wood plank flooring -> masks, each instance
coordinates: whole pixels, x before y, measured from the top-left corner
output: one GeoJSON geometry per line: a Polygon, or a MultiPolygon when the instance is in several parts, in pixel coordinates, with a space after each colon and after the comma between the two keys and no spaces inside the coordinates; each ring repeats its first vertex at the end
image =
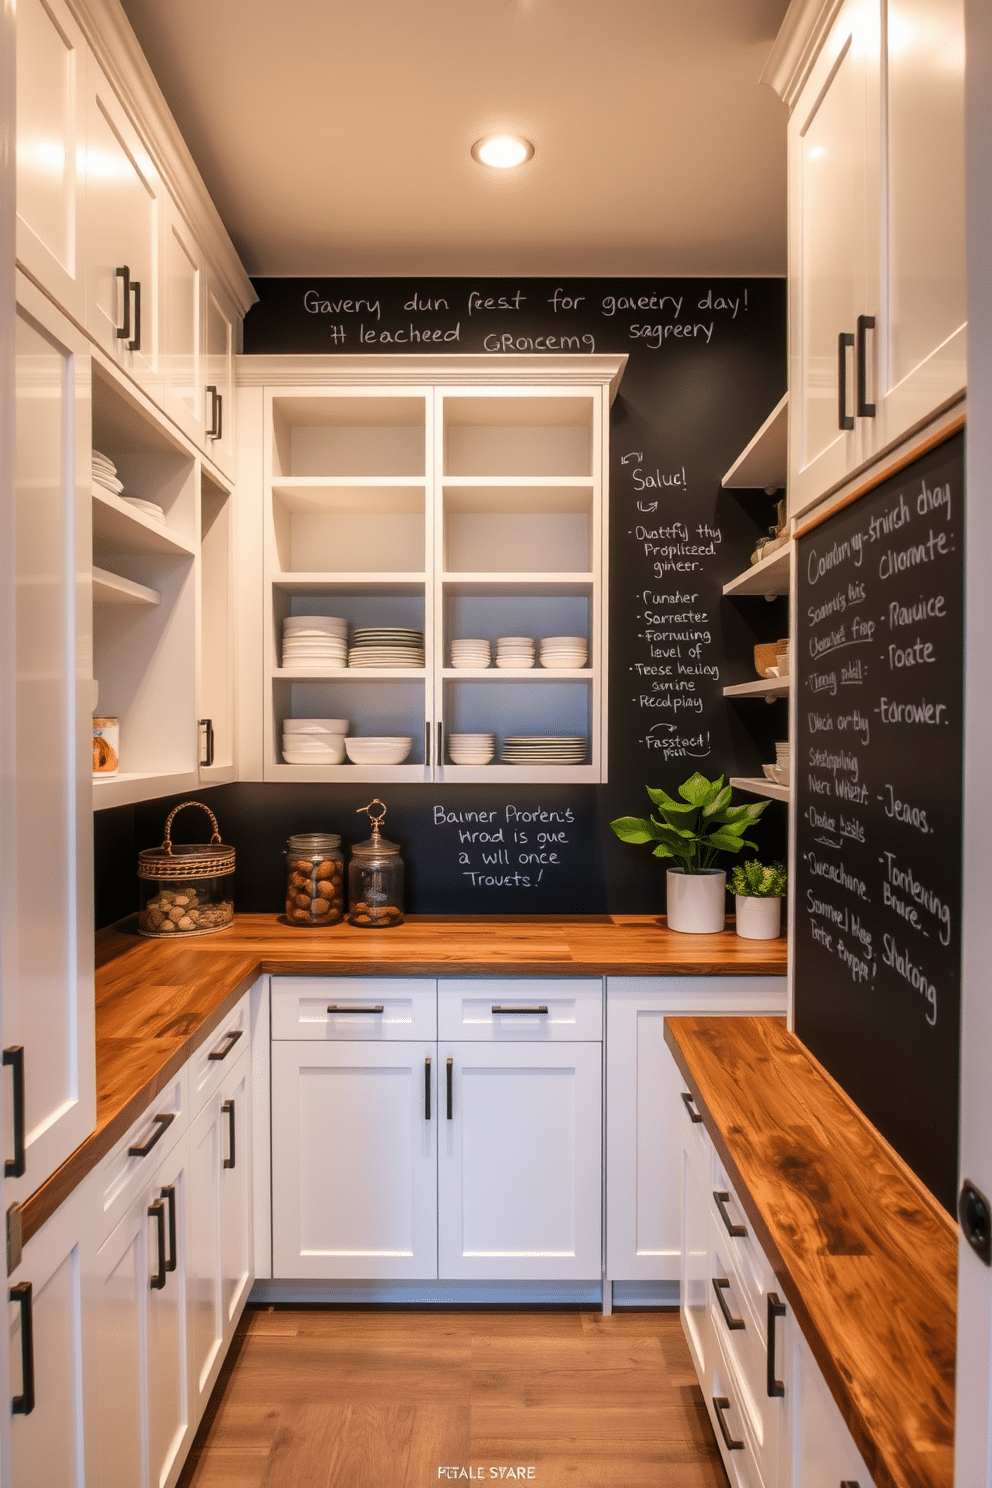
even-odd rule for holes
{"type": "Polygon", "coordinates": [[[499,1482],[499,1468],[532,1468],[503,1482],[527,1481],[548,1488],[726,1488],[727,1482],[675,1311],[622,1312],[606,1318],[594,1311],[504,1311],[263,1308],[246,1312],[177,1488],[424,1488],[441,1483],[474,1481],[499,1482]]]}

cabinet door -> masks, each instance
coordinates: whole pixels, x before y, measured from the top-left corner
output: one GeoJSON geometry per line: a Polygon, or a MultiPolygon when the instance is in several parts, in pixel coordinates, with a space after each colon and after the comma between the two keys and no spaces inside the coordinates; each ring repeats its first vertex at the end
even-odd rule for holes
{"type": "Polygon", "coordinates": [[[439,1275],[444,1279],[514,1279],[600,1280],[601,1274],[601,1047],[600,1043],[512,1044],[439,1044],[438,1070],[442,1083],[442,1121],[438,1163],[438,1227],[439,1275]],[[446,1065],[451,1058],[451,1100],[446,1099],[446,1065]]]}
{"type": "Polygon", "coordinates": [[[16,191],[17,199],[17,261],[80,323],[84,317],[83,241],[86,47],[80,31],[62,0],[19,0],[16,19],[17,117],[16,191]]]}
{"type": "Polygon", "coordinates": [[[234,448],[235,408],[233,373],[235,348],[237,343],[237,313],[221,286],[207,269],[203,297],[203,385],[205,429],[205,453],[226,474],[234,478],[236,465],[234,448]]]}
{"type": "Polygon", "coordinates": [[[221,1299],[225,1343],[229,1343],[253,1282],[251,1153],[252,1147],[251,1094],[251,1064],[247,1052],[229,1073],[220,1092],[217,1108],[221,1129],[219,1185],[221,1253],[221,1299]]]}
{"type": "Polygon", "coordinates": [[[276,1278],[429,1278],[437,1275],[437,1124],[444,1116],[438,1105],[437,1049],[434,1043],[281,1043],[272,1044],[272,1155],[273,1273],[276,1278]]]}
{"type": "MultiPolygon", "coordinates": [[[[709,1376],[712,1346],[709,1307],[710,1279],[710,1255],[709,1251],[711,1187],[708,1163],[711,1159],[709,1139],[704,1135],[701,1154],[695,1132],[685,1131],[679,1149],[679,1174],[681,1221],[680,1311],[683,1328],[698,1378],[705,1384],[709,1376]]],[[[692,1121],[693,1117],[687,1114],[686,1121],[692,1121]]]]}
{"type": "Polygon", "coordinates": [[[35,288],[22,281],[15,329],[16,465],[14,500],[2,560],[11,581],[0,633],[5,671],[14,678],[13,712],[0,743],[6,825],[2,896],[0,907],[5,1063],[16,1062],[2,1071],[9,1161],[15,1161],[11,1093],[18,1088],[18,1061],[23,1067],[23,1175],[6,1178],[6,1201],[22,1201],[43,1183],[94,1128],[95,1115],[91,820],[88,808],[91,773],[91,643],[88,430],[89,357],[79,353],[84,340],[35,288]]]}
{"type": "Polygon", "coordinates": [[[204,275],[200,247],[174,205],[166,199],[162,270],[162,300],[163,312],[160,357],[161,407],[196,445],[202,447],[206,441],[202,387],[202,287],[204,275]]]}
{"type": "Polygon", "coordinates": [[[224,1319],[221,1295],[221,1241],[220,1186],[222,1128],[219,1105],[211,1101],[190,1126],[190,1237],[188,1290],[190,1371],[194,1421],[200,1417],[208,1399],[223,1356],[224,1340],[224,1319]]]}
{"type": "Polygon", "coordinates": [[[873,1481],[822,1376],[810,1350],[790,1311],[782,1328],[786,1348],[785,1371],[785,1439],[779,1455],[779,1488],[834,1488],[843,1483],[857,1483],[862,1488],[869,1488],[873,1481]]]}

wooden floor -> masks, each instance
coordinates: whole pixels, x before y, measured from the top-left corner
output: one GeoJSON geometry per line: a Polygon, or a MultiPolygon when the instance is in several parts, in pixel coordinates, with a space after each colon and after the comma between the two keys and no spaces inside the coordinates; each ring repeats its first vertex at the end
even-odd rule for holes
{"type": "Polygon", "coordinates": [[[524,1469],[503,1482],[530,1481],[542,1488],[726,1488],[727,1483],[675,1311],[626,1312],[607,1317],[593,1311],[439,1311],[265,1308],[246,1312],[178,1488],[424,1488],[446,1482],[499,1481],[499,1468],[524,1469]]]}

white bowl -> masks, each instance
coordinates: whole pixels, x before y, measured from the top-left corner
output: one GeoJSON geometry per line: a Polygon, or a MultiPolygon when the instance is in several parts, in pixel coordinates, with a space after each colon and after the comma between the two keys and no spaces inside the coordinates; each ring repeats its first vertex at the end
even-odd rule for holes
{"type": "Polygon", "coordinates": [[[557,636],[553,637],[544,637],[541,642],[542,646],[559,647],[563,649],[586,649],[588,644],[585,637],[577,636],[557,636]]]}
{"type": "Polygon", "coordinates": [[[283,733],[323,733],[346,734],[350,726],[348,719],[301,718],[297,719],[287,718],[283,720],[283,733]]]}
{"type": "Polygon", "coordinates": [[[312,752],[301,752],[283,749],[283,761],[289,764],[313,766],[318,765],[336,765],[343,764],[345,757],[343,748],[340,752],[329,751],[325,754],[316,754],[312,752]]]}
{"type": "Polygon", "coordinates": [[[345,737],[345,749],[349,758],[353,763],[368,764],[400,764],[406,760],[412,748],[412,737],[398,736],[380,736],[352,737],[345,737]]]}
{"type": "Polygon", "coordinates": [[[282,740],[283,748],[299,752],[324,753],[344,750],[344,734],[309,735],[291,734],[283,734],[282,740]]]}
{"type": "Polygon", "coordinates": [[[762,769],[765,776],[771,782],[780,784],[784,783],[787,773],[783,766],[777,765],[763,764],[762,769]]]}

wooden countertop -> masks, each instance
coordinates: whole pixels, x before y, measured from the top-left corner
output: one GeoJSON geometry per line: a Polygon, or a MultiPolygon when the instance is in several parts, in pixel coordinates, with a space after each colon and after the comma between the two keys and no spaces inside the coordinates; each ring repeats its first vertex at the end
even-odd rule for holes
{"type": "Polygon", "coordinates": [[[177,942],[138,937],[133,920],[96,937],[96,1057],[97,1121],[92,1135],[22,1207],[22,1233],[26,1242],[80,1181],[114,1145],[261,973],[350,976],[721,976],[786,975],[786,941],[746,941],[729,929],[718,935],[689,936],[668,931],[663,918],[639,916],[524,917],[412,917],[390,930],[368,931],[344,924],[323,930],[302,930],[273,915],[242,915],[226,931],[177,942]]]}
{"type": "Polygon", "coordinates": [[[880,1488],[952,1488],[953,1472],[957,1236],[955,1223],[809,1052],[778,1018],[685,1016],[666,1020],[666,1040],[857,1446],[880,1488]]]}

